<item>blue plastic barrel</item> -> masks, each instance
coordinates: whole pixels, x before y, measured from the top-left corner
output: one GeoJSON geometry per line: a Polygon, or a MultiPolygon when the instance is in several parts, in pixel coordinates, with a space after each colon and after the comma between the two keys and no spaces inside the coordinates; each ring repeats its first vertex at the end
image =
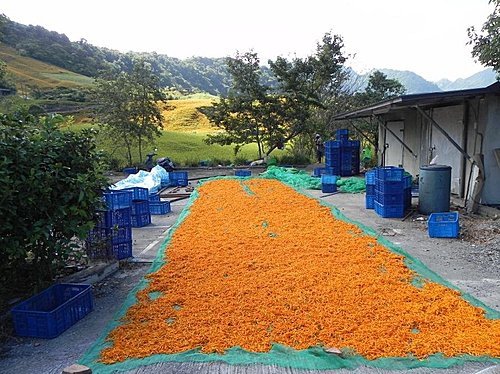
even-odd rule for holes
{"type": "Polygon", "coordinates": [[[419,182],[419,212],[427,215],[433,213],[444,212],[448,212],[450,208],[451,173],[451,166],[443,165],[428,165],[420,167],[419,182]]]}

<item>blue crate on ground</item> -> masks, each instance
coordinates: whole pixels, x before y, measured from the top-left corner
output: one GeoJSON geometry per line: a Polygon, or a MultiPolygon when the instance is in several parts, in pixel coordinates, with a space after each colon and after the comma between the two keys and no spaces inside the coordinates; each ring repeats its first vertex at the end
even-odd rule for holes
{"type": "Polygon", "coordinates": [[[119,209],[111,210],[99,210],[96,212],[97,216],[97,221],[96,226],[101,228],[120,227],[126,227],[131,225],[131,206],[119,209]]]}
{"type": "Polygon", "coordinates": [[[325,193],[332,193],[337,191],[337,185],[335,184],[328,184],[322,183],[322,192],[325,193]]]}
{"type": "Polygon", "coordinates": [[[162,201],[164,202],[158,202],[150,203],[150,214],[153,215],[162,215],[171,212],[171,207],[170,202],[166,201],[162,201]]]}
{"type": "Polygon", "coordinates": [[[107,208],[112,210],[115,209],[119,209],[123,208],[130,207],[133,198],[133,194],[129,191],[117,190],[108,190],[103,193],[103,200],[107,208]]]}
{"type": "Polygon", "coordinates": [[[368,195],[368,193],[365,197],[365,205],[366,209],[374,209],[375,196],[373,195],[368,195]]]}
{"type": "Polygon", "coordinates": [[[394,182],[396,181],[387,181],[376,178],[375,182],[376,190],[380,191],[382,193],[402,193],[404,189],[404,182],[402,181],[394,182]]]}
{"type": "Polygon", "coordinates": [[[247,177],[251,176],[251,170],[247,169],[238,169],[234,171],[234,175],[240,177],[247,177]]]}
{"type": "Polygon", "coordinates": [[[150,213],[146,213],[148,214],[132,215],[131,217],[132,227],[143,227],[148,225],[151,224],[151,217],[150,213]]]}
{"type": "Polygon", "coordinates": [[[150,210],[149,205],[149,200],[133,200],[132,204],[131,213],[132,216],[136,215],[149,214],[150,210]]]}
{"type": "Polygon", "coordinates": [[[111,245],[111,250],[112,256],[118,260],[121,260],[132,257],[132,249],[133,247],[132,240],[130,240],[125,242],[119,243],[115,243],[111,245]]]}
{"type": "Polygon", "coordinates": [[[338,181],[338,176],[334,175],[327,174],[323,174],[321,177],[321,180],[322,184],[332,184],[336,185],[337,179],[338,181]]]}
{"type": "Polygon", "coordinates": [[[375,190],[375,185],[366,185],[366,195],[373,196],[375,196],[375,194],[376,188],[375,190]]]}
{"type": "Polygon", "coordinates": [[[376,183],[376,170],[370,170],[365,173],[365,181],[366,185],[375,185],[376,183]]]}
{"type": "Polygon", "coordinates": [[[44,291],[17,305],[11,310],[16,336],[50,339],[56,337],[73,325],[93,310],[93,299],[91,289],[91,285],[81,284],[58,284],[52,286],[44,291]]]}
{"type": "Polygon", "coordinates": [[[399,205],[383,205],[375,200],[374,203],[374,208],[376,213],[382,217],[387,218],[402,218],[404,215],[405,209],[403,204],[399,205]]]}
{"type": "Polygon", "coordinates": [[[430,237],[435,238],[457,238],[459,235],[459,216],[458,212],[446,212],[442,213],[431,213],[428,219],[428,232],[430,237]]]}
{"type": "Polygon", "coordinates": [[[326,168],[314,168],[313,171],[312,176],[315,177],[321,177],[321,175],[325,173],[326,168]]]}
{"type": "Polygon", "coordinates": [[[160,196],[158,193],[153,193],[155,194],[149,194],[148,200],[150,203],[155,202],[159,202],[161,201],[160,196]]]}
{"type": "Polygon", "coordinates": [[[171,171],[173,172],[169,172],[170,185],[177,186],[187,186],[188,182],[188,172],[186,171],[171,171]]]}
{"type": "Polygon", "coordinates": [[[402,168],[391,166],[387,166],[383,167],[376,168],[377,172],[377,173],[376,177],[381,180],[388,181],[399,181],[399,182],[403,181],[404,171],[404,169],[402,168]]]}
{"type": "Polygon", "coordinates": [[[397,193],[383,193],[377,190],[375,190],[375,201],[376,201],[383,205],[404,205],[404,194],[403,192],[397,193]]]}
{"type": "Polygon", "coordinates": [[[133,200],[148,200],[150,192],[147,188],[137,187],[131,187],[119,191],[131,191],[133,195],[132,201],[133,200]]]}

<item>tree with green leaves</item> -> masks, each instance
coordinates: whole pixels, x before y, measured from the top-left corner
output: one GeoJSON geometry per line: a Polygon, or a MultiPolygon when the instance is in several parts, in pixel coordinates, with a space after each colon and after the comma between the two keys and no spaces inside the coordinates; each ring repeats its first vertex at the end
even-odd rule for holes
{"type": "Polygon", "coordinates": [[[30,115],[19,114],[13,115],[0,114],[0,216],[2,220],[0,227],[0,285],[0,310],[4,308],[5,293],[33,291],[36,287],[41,288],[49,284],[60,269],[66,265],[68,257],[73,254],[76,245],[75,238],[84,239],[93,224],[95,210],[99,205],[102,189],[108,185],[103,173],[101,154],[96,149],[93,130],[84,130],[80,132],[61,130],[65,120],[60,116],[38,118],[30,115]]]}
{"type": "Polygon", "coordinates": [[[223,98],[212,106],[199,109],[222,131],[207,138],[209,142],[221,144],[235,144],[236,151],[244,144],[257,142],[259,150],[259,157],[270,154],[274,149],[279,148],[303,135],[309,137],[320,128],[325,129],[327,123],[320,123],[318,111],[322,110],[326,112],[335,101],[332,97],[339,94],[347,77],[344,72],[343,65],[346,59],[342,52],[343,45],[340,37],[326,34],[317,46],[316,54],[305,59],[297,58],[289,60],[279,56],[275,61],[269,61],[269,68],[277,83],[273,85],[263,83],[262,70],[259,66],[259,60],[256,54],[251,52],[228,59],[228,69],[232,77],[232,85],[227,98],[223,98]]]}
{"type": "Polygon", "coordinates": [[[160,135],[163,124],[163,118],[159,104],[166,102],[166,96],[159,86],[157,77],[154,73],[150,64],[143,60],[134,61],[132,72],[128,73],[123,71],[106,71],[96,82],[94,93],[94,99],[96,103],[95,112],[97,120],[106,127],[111,136],[117,143],[126,147],[128,163],[132,165],[133,161],[132,150],[137,146],[141,162],[143,158],[143,147],[146,142],[152,142],[154,138],[160,135]]]}
{"type": "Polygon", "coordinates": [[[1,60],[0,61],[0,88],[4,89],[8,89],[14,91],[15,91],[15,85],[9,78],[7,70],[7,66],[5,62],[1,60]]]}
{"type": "Polygon", "coordinates": [[[472,52],[472,56],[478,59],[479,62],[486,66],[492,67],[496,72],[500,74],[500,0],[489,0],[489,4],[494,4],[494,10],[488,17],[486,21],[483,25],[480,32],[477,32],[473,26],[468,29],[469,42],[473,47],[472,52]]]}

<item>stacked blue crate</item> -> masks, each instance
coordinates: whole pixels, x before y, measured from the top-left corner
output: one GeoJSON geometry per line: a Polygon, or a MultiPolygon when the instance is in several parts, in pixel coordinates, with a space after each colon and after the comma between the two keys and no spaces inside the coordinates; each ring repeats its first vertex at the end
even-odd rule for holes
{"type": "Polygon", "coordinates": [[[365,203],[366,209],[374,209],[375,195],[376,174],[376,170],[370,170],[365,173],[366,195],[365,199],[365,203]]]}
{"type": "Polygon", "coordinates": [[[321,178],[322,188],[322,192],[325,193],[332,193],[337,191],[337,186],[336,184],[337,180],[337,176],[333,175],[322,174],[321,178]]]}
{"type": "Polygon", "coordinates": [[[131,223],[132,227],[143,227],[151,224],[151,217],[149,204],[150,194],[148,188],[136,187],[124,189],[124,190],[133,192],[133,198],[131,206],[131,223]]]}
{"type": "Polygon", "coordinates": [[[400,218],[404,216],[405,209],[404,190],[405,188],[404,169],[402,168],[387,166],[389,167],[381,167],[376,169],[375,198],[374,207],[377,214],[385,218],[400,218]]]}
{"type": "Polygon", "coordinates": [[[336,132],[336,140],[330,140],[325,143],[325,159],[326,173],[329,174],[343,176],[350,176],[359,174],[359,170],[360,158],[359,154],[360,148],[360,140],[348,140],[349,134],[348,129],[338,129],[336,132]]]}
{"type": "Polygon", "coordinates": [[[104,193],[103,196],[107,206],[107,210],[98,210],[96,226],[89,232],[86,240],[87,250],[90,256],[94,258],[115,258],[119,260],[133,256],[132,254],[131,208],[134,196],[132,191],[126,190],[112,190],[104,193]]]}

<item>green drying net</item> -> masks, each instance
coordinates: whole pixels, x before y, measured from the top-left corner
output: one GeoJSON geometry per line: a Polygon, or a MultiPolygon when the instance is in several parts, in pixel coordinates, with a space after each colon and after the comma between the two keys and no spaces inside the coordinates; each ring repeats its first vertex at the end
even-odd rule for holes
{"type": "Polygon", "coordinates": [[[293,168],[287,168],[275,166],[269,166],[266,171],[260,174],[264,178],[276,179],[281,181],[295,188],[302,189],[321,189],[321,179],[316,177],[311,177],[307,172],[293,168]]]}
{"type": "Polygon", "coordinates": [[[359,193],[364,192],[366,188],[365,186],[365,182],[364,178],[354,177],[350,177],[348,178],[344,178],[337,180],[337,187],[338,185],[340,191],[348,193],[359,193]]]}

